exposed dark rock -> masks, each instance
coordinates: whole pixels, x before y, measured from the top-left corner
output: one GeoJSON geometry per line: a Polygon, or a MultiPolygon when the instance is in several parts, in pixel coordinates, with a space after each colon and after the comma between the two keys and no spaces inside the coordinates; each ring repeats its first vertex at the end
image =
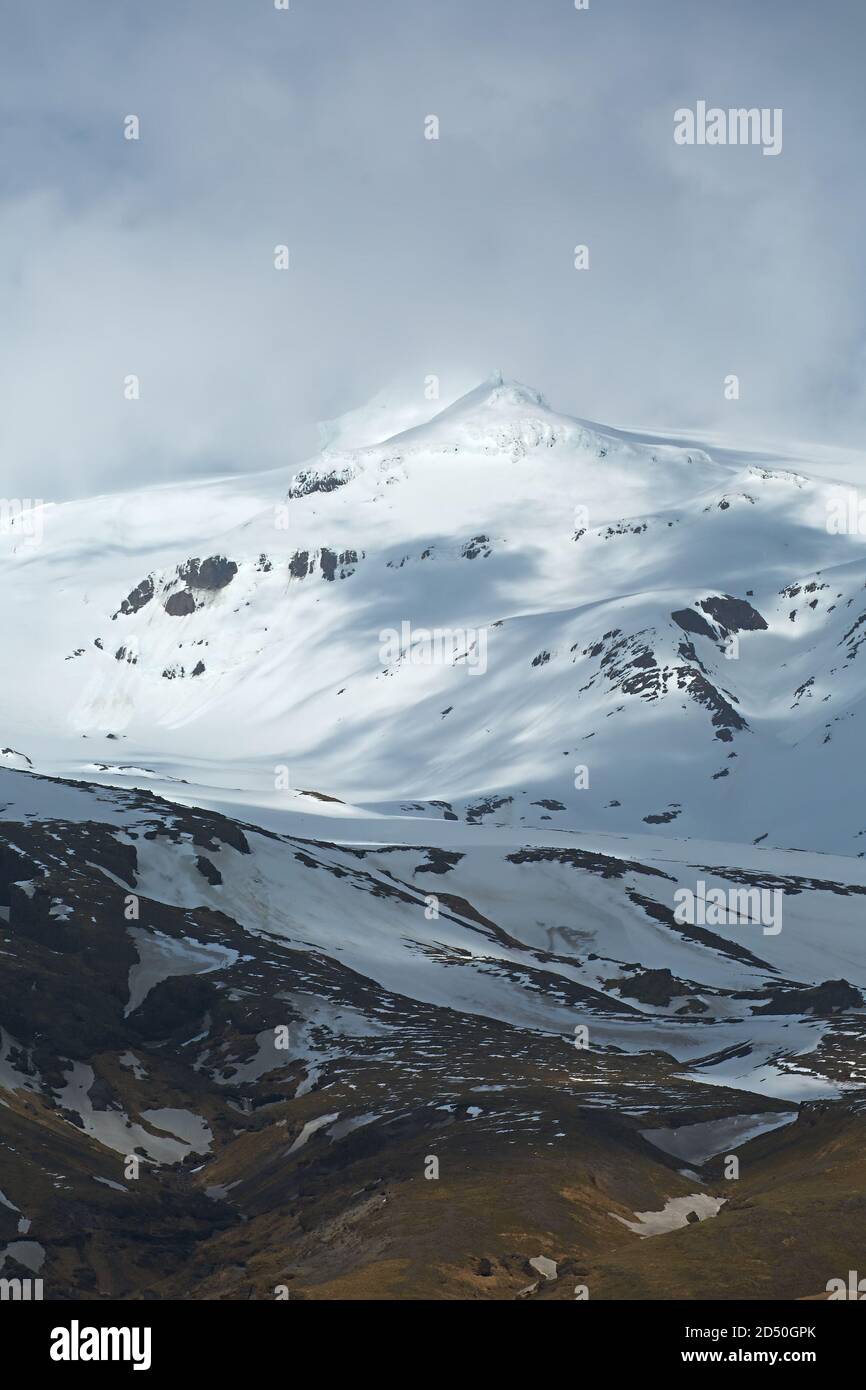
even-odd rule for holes
{"type": "Polygon", "coordinates": [[[128,1023],[132,1031],[147,1039],[161,1039],[182,1034],[189,1036],[198,1031],[201,1021],[208,1010],[215,1005],[218,995],[214,984],[207,978],[198,975],[172,976],[156,984],[135,1012],[129,1016],[128,1023]]]}
{"type": "Polygon", "coordinates": [[[717,634],[705,619],[691,608],[671,612],[672,619],[685,631],[710,638],[712,640],[717,640],[717,634]]]}
{"type": "Polygon", "coordinates": [[[680,686],[687,688],[693,699],[712,711],[712,723],[717,729],[716,737],[722,741],[730,741],[732,736],[731,730],[746,730],[748,726],[745,720],[707,679],[701,672],[686,670],[677,673],[680,686]]]}
{"type": "Polygon", "coordinates": [[[654,824],[666,824],[676,819],[681,813],[681,809],[669,809],[662,812],[650,814],[642,818],[645,823],[654,824]]]}
{"type": "Polygon", "coordinates": [[[288,494],[289,499],[300,498],[316,493],[329,493],[348,483],[352,476],[352,470],[348,468],[323,473],[306,470],[298,473],[294,478],[288,494]]]}
{"type": "Polygon", "coordinates": [[[466,821],[470,824],[478,824],[484,816],[492,814],[501,808],[512,803],[513,799],[510,795],[502,797],[491,797],[466,808],[466,821]]]}
{"type": "Polygon", "coordinates": [[[443,875],[451,871],[465,856],[459,852],[452,852],[432,847],[427,849],[427,863],[415,866],[414,873],[431,873],[439,875],[443,875]]]}
{"type": "Polygon", "coordinates": [[[120,615],[128,616],[138,611],[151,601],[154,595],[154,582],[152,577],[148,576],[138,584],[122,602],[118,611],[111,616],[115,619],[120,615]]]}
{"type": "Polygon", "coordinates": [[[336,576],[341,579],[346,578],[353,572],[354,567],[358,562],[358,554],[353,550],[346,550],[338,555],[323,547],[320,556],[320,568],[325,579],[332,582],[336,576]],[[337,565],[342,566],[338,577],[337,574],[337,565]]]}
{"type": "MultiPolygon", "coordinates": [[[[636,870],[645,875],[673,881],[670,875],[655,867],[584,850],[542,847],[519,850],[505,856],[508,862],[516,864],[552,862],[568,865],[578,870],[593,872],[605,878],[619,879],[631,870],[636,870]]],[[[668,914],[673,918],[673,911],[668,914]]]]}
{"type": "Polygon", "coordinates": [[[236,563],[216,554],[203,560],[191,559],[178,570],[179,577],[187,583],[190,588],[216,592],[227,586],[237,574],[238,568],[236,563]]]}
{"type": "Polygon", "coordinates": [[[730,632],[764,630],[768,628],[767,622],[753,606],[745,600],[727,596],[713,596],[701,601],[699,606],[730,632]]]}
{"type": "Polygon", "coordinates": [[[165,602],[164,609],[169,616],[186,616],[194,612],[196,607],[195,600],[190,590],[182,590],[170,595],[165,602]]]}
{"type": "Polygon", "coordinates": [[[824,982],[812,988],[789,989],[781,988],[774,990],[768,1003],[753,1009],[755,1014],[801,1014],[810,1012],[820,1016],[862,1007],[864,1003],[862,993],[843,979],[824,982]]]}
{"type": "Polygon", "coordinates": [[[320,555],[320,566],[322,574],[327,581],[334,581],[337,563],[337,555],[325,548],[323,548],[320,555]]]}
{"type": "Polygon", "coordinates": [[[461,556],[470,560],[479,557],[488,558],[491,553],[491,546],[489,538],[485,535],[479,535],[464,544],[461,550],[461,556]]]}
{"type": "Polygon", "coordinates": [[[680,983],[667,968],[640,970],[627,976],[606,980],[604,984],[606,988],[616,988],[623,997],[632,998],[649,1005],[666,1007],[674,998],[693,993],[693,989],[680,983]]]}
{"type": "Polygon", "coordinates": [[[200,874],[213,886],[221,885],[223,881],[221,873],[211,861],[204,856],[198,856],[196,860],[196,867],[200,874]]]}

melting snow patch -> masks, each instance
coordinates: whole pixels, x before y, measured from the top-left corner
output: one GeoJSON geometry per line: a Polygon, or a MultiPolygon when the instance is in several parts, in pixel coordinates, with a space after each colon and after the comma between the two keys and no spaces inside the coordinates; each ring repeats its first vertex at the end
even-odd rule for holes
{"type": "Polygon", "coordinates": [[[12,1259],[32,1272],[38,1274],[44,1262],[46,1254],[44,1247],[36,1241],[19,1241],[8,1244],[0,1253],[0,1269],[2,1269],[7,1258],[12,1259]]]}
{"type": "Polygon", "coordinates": [[[34,1079],[20,1070],[10,1058],[13,1051],[21,1058],[26,1059],[29,1055],[10,1035],[0,1028],[0,1088],[8,1090],[21,1090],[36,1091],[39,1087],[34,1079]]]}
{"type": "Polygon", "coordinates": [[[92,1068],[82,1063],[73,1063],[67,1074],[69,1078],[65,1087],[55,1094],[59,1107],[78,1116],[83,1130],[107,1148],[127,1155],[140,1147],[148,1158],[158,1163],[177,1163],[190,1152],[208,1152],[212,1134],[204,1120],[186,1111],[174,1109],[158,1109],[142,1112],[142,1119],[178,1138],[152,1134],[140,1124],[133,1123],[121,1109],[95,1110],[89,1097],[95,1076],[92,1068]]]}
{"type": "Polygon", "coordinates": [[[700,1221],[716,1215],[726,1200],[702,1193],[689,1196],[669,1199],[661,1211],[635,1212],[636,1221],[632,1222],[613,1213],[608,1213],[642,1238],[663,1234],[683,1227],[689,1224],[689,1216],[694,1213],[700,1221]]]}
{"type": "Polygon", "coordinates": [[[203,1118],[187,1110],[176,1108],[161,1108],[142,1111],[142,1118],[151,1125],[174,1135],[190,1148],[192,1152],[199,1154],[208,1152],[212,1141],[212,1135],[208,1125],[203,1118]]]}
{"type": "Polygon", "coordinates": [[[238,951],[214,944],[202,944],[187,938],[176,939],[157,932],[130,927],[129,931],[140,960],[130,968],[128,985],[130,998],[124,1013],[126,1017],[140,1006],[151,990],[160,982],[174,976],[207,973],[233,965],[238,957],[238,951]]]}
{"type": "Polygon", "coordinates": [[[209,1199],[217,1201],[224,1201],[232,1189],[240,1184],[241,1179],[239,1179],[227,1184],[214,1184],[204,1187],[205,1194],[209,1199]]]}
{"type": "Polygon", "coordinates": [[[331,1114],[324,1115],[305,1123],[302,1129],[287,1152],[288,1156],[302,1148],[314,1133],[331,1122],[339,1120],[339,1111],[331,1114]]]}
{"type": "Polygon", "coordinates": [[[731,1151],[755,1137],[791,1123],[797,1118],[796,1113],[769,1112],[760,1114],[741,1115],[674,1128],[641,1130],[641,1135],[657,1148],[685,1161],[700,1164],[717,1154],[731,1151]]]}
{"type": "Polygon", "coordinates": [[[359,1128],[366,1126],[380,1117],[374,1112],[353,1117],[348,1117],[344,1120],[338,1121],[328,1132],[328,1137],[333,1141],[341,1139],[347,1134],[359,1128]]]}
{"type": "Polygon", "coordinates": [[[136,1080],[142,1080],[147,1078],[148,1073],[145,1068],[132,1052],[125,1052],[119,1056],[118,1060],[121,1066],[132,1071],[136,1080]]]}

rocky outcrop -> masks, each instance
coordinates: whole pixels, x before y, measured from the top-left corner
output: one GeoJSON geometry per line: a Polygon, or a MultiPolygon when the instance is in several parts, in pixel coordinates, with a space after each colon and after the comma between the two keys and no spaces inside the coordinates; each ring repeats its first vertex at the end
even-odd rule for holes
{"type": "Polygon", "coordinates": [[[172,617],[188,616],[194,612],[196,607],[195,599],[189,590],[181,590],[169,595],[164,604],[164,609],[167,614],[172,617]]]}
{"type": "Polygon", "coordinates": [[[238,571],[237,563],[222,556],[216,555],[203,560],[191,559],[178,569],[178,577],[192,589],[215,592],[225,588],[234,578],[238,571]]]}
{"type": "Polygon", "coordinates": [[[112,615],[113,620],[120,616],[129,616],[139,611],[153,599],[155,590],[153,576],[148,576],[139,583],[122,602],[117,612],[112,615]]]}
{"type": "Polygon", "coordinates": [[[812,988],[780,988],[773,991],[767,1004],[752,1009],[755,1014],[798,1014],[811,1013],[821,1016],[863,1007],[864,1001],[861,992],[843,979],[824,982],[812,988]]]}

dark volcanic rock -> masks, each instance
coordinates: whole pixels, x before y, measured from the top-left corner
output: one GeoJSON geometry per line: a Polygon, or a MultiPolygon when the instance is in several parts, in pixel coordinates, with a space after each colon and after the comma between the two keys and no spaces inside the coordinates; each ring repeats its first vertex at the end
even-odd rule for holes
{"type": "Polygon", "coordinates": [[[138,611],[151,601],[154,595],[154,580],[149,576],[136,586],[122,602],[118,611],[112,617],[116,619],[120,615],[128,616],[138,611]]]}
{"type": "Polygon", "coordinates": [[[358,562],[358,553],[352,550],[346,550],[338,555],[323,547],[320,556],[320,568],[325,579],[332,582],[335,578],[338,564],[341,568],[338,577],[342,579],[348,577],[352,572],[354,567],[358,562]]]}
{"type": "Polygon", "coordinates": [[[129,1016],[128,1025],[131,1031],[146,1039],[161,1039],[180,1033],[190,1035],[196,1031],[205,1015],[218,998],[218,993],[212,981],[197,975],[171,977],[156,984],[135,1012],[129,1016]]]}
{"type": "Polygon", "coordinates": [[[485,535],[478,535],[465,543],[461,551],[461,556],[470,560],[479,557],[488,558],[491,553],[490,539],[485,535]]]}
{"type": "Polygon", "coordinates": [[[456,867],[465,856],[459,852],[452,852],[432,847],[427,850],[428,859],[426,863],[416,866],[414,873],[430,873],[444,875],[456,867]]]}
{"type": "Polygon", "coordinates": [[[640,970],[631,975],[605,981],[605,986],[616,988],[623,997],[636,999],[640,1002],[651,1005],[668,1006],[674,998],[695,992],[691,988],[679,983],[669,969],[640,970]]]}
{"type": "Polygon", "coordinates": [[[337,555],[325,548],[323,548],[320,557],[320,567],[323,575],[326,580],[330,581],[334,580],[337,562],[337,555]]]}
{"type": "Polygon", "coordinates": [[[198,856],[196,860],[196,867],[200,874],[213,886],[221,885],[223,881],[221,873],[211,861],[204,856],[198,856]]]}
{"type": "Polygon", "coordinates": [[[706,620],[691,608],[671,612],[671,617],[676,624],[685,631],[710,638],[712,640],[717,640],[717,635],[706,620]]]}
{"type": "Polygon", "coordinates": [[[191,588],[209,591],[217,591],[227,586],[237,574],[238,565],[222,556],[211,556],[204,560],[192,559],[179,569],[179,575],[191,588]]]}
{"type": "Polygon", "coordinates": [[[484,816],[492,814],[499,809],[512,803],[513,799],[510,795],[501,797],[491,797],[466,808],[466,821],[470,824],[478,824],[484,816]]]}
{"type": "Polygon", "coordinates": [[[195,611],[195,600],[190,590],[182,590],[169,596],[164,605],[165,612],[170,616],[186,616],[195,611]]]}
{"type": "Polygon", "coordinates": [[[746,730],[748,726],[745,720],[707,679],[702,673],[688,670],[678,673],[678,681],[681,687],[687,688],[691,696],[698,703],[712,711],[712,724],[717,729],[716,738],[726,742],[731,740],[731,730],[746,730]]]}
{"type": "Polygon", "coordinates": [[[753,1009],[755,1014],[800,1014],[808,1012],[823,1015],[863,1007],[864,1001],[860,991],[843,979],[824,982],[816,987],[795,989],[778,989],[773,992],[767,1004],[753,1009]]]}
{"type": "Polygon", "coordinates": [[[308,470],[300,472],[296,475],[288,494],[289,499],[301,498],[316,493],[329,493],[345,485],[351,480],[352,471],[349,467],[338,470],[333,470],[327,473],[320,473],[308,470]]]}
{"type": "Polygon", "coordinates": [[[764,630],[768,629],[768,624],[752,605],[744,600],[725,595],[720,597],[714,596],[701,601],[700,606],[730,632],[764,630]]]}

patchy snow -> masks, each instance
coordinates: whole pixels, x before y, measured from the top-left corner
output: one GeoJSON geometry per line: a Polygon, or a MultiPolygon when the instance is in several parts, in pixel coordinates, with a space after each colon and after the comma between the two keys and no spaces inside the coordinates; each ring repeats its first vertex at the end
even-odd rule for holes
{"type": "Polygon", "coordinates": [[[339,1120],[339,1112],[319,1116],[315,1119],[306,1122],[288,1150],[287,1156],[296,1152],[302,1148],[315,1133],[333,1121],[339,1120]]]}
{"type": "Polygon", "coordinates": [[[30,1270],[33,1274],[38,1274],[44,1264],[46,1253],[44,1246],[38,1242],[22,1240],[9,1243],[0,1251],[0,1270],[2,1270],[7,1259],[13,1259],[19,1264],[30,1270]]]}
{"type": "MultiPolygon", "coordinates": [[[[863,459],[834,450],[758,449],[611,428],[557,413],[537,391],[495,376],[442,410],[376,401],[325,428],[322,452],[293,469],[140,490],[52,507],[41,546],[21,565],[12,539],[0,536],[0,604],[7,669],[27,674],[4,689],[5,748],[0,751],[0,819],[107,823],[137,854],[136,890],[143,899],[228,913],[246,929],[334,959],[385,989],[418,1001],[561,1036],[567,1049],[577,1020],[589,1026],[590,1048],[669,1052],[692,1080],[791,1100],[842,1094],[848,1085],[820,1074],[827,1020],[757,1012],[780,979],[806,986],[840,978],[866,990],[862,929],[866,844],[859,776],[864,738],[860,634],[866,619],[866,537],[829,531],[826,516],[840,486],[863,483],[863,459]],[[698,936],[670,921],[676,893],[701,881],[727,891],[755,879],[787,882],[780,933],[738,919],[698,936]],[[197,869],[198,846],[144,838],[155,812],[114,789],[137,790],[245,820],[250,856],[224,845],[211,855],[224,881],[212,886],[197,869]],[[623,989],[625,962],[674,976],[671,1003],[644,1003],[623,989]],[[222,555],[236,568],[221,589],[188,588],[189,559],[222,555]],[[418,662],[418,630],[463,632],[463,650],[418,662]],[[428,915],[426,904],[440,892],[468,905],[428,915]],[[183,592],[190,612],[172,613],[165,603],[183,592]]],[[[252,1057],[224,1070],[240,1083],[297,1060],[308,1068],[298,1094],[308,1093],[330,1052],[387,1025],[331,1003],[291,998],[291,1049],[276,1063],[264,1032],[252,1057]]],[[[229,968],[237,953],[165,936],[142,925],[128,928],[140,957],[129,973],[129,1014],[162,979],[229,968]]],[[[0,1087],[36,1090],[1,1037],[0,1087]]],[[[59,931],[72,926],[71,908],[54,898],[50,911],[59,931]]],[[[119,1141],[109,1111],[87,1121],[119,1141]]],[[[33,901],[38,875],[18,884],[33,901]]]]}
{"type": "Polygon", "coordinates": [[[204,1120],[185,1111],[173,1109],[156,1109],[142,1112],[142,1119],[171,1136],[156,1135],[142,1125],[134,1122],[120,1109],[94,1110],[89,1094],[95,1079],[93,1068],[77,1061],[69,1066],[67,1084],[55,1093],[58,1106],[79,1116],[83,1130],[105,1147],[126,1155],[141,1149],[148,1159],[160,1164],[171,1164],[181,1161],[189,1152],[202,1153],[209,1151],[211,1137],[209,1129],[204,1120]]]}
{"type": "Polygon", "coordinates": [[[147,1078],[148,1074],[147,1070],[135,1055],[131,1052],[127,1051],[118,1057],[118,1061],[121,1066],[132,1071],[136,1080],[143,1080],[147,1078]]]}
{"type": "Polygon", "coordinates": [[[676,1129],[662,1128],[642,1130],[642,1136],[659,1149],[685,1161],[701,1164],[717,1154],[732,1152],[750,1140],[760,1135],[790,1124],[797,1119],[797,1113],[780,1114],[776,1111],[763,1114],[733,1116],[718,1120],[693,1124],[676,1129]]]}
{"type": "Polygon", "coordinates": [[[327,1132],[327,1137],[333,1141],[337,1141],[358,1129],[363,1128],[380,1118],[378,1111],[365,1114],[347,1117],[333,1125],[327,1132]]]}
{"type": "Polygon", "coordinates": [[[215,944],[204,945],[187,938],[176,939],[155,931],[134,927],[127,927],[139,956],[139,961],[131,967],[129,974],[129,1000],[125,1009],[125,1017],[134,1012],[158,983],[173,976],[208,973],[231,965],[238,959],[238,951],[215,944]]]}
{"type": "Polygon", "coordinates": [[[688,1216],[693,1213],[702,1221],[717,1215],[726,1199],[712,1196],[706,1193],[697,1193],[690,1196],[668,1199],[660,1211],[635,1212],[635,1221],[630,1221],[613,1213],[609,1214],[642,1238],[664,1234],[688,1225],[688,1216]]]}
{"type": "Polygon", "coordinates": [[[192,1152],[198,1154],[207,1153],[211,1147],[212,1135],[208,1125],[203,1118],[187,1110],[169,1107],[165,1108],[149,1109],[142,1111],[142,1118],[155,1128],[166,1131],[175,1136],[192,1152]]]}
{"type": "Polygon", "coordinates": [[[37,1079],[20,1068],[16,1060],[29,1057],[28,1050],[21,1047],[10,1034],[0,1027],[0,1088],[11,1091],[21,1090],[35,1091],[39,1089],[37,1079]]]}

